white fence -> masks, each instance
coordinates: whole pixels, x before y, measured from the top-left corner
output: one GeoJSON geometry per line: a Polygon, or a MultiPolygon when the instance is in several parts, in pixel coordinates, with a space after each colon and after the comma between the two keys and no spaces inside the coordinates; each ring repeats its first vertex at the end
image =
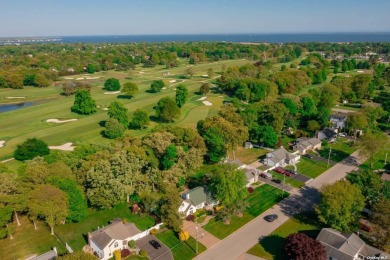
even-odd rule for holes
{"type": "Polygon", "coordinates": [[[150,234],[150,231],[153,229],[160,229],[160,228],[163,224],[164,223],[159,223],[161,224],[158,224],[150,228],[149,229],[142,232],[132,237],[133,240],[137,240],[142,238],[150,234]]]}

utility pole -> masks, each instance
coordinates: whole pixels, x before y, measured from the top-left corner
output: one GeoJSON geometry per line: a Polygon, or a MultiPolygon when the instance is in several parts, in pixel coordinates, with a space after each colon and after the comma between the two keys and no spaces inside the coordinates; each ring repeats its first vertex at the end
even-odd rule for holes
{"type": "Polygon", "coordinates": [[[387,159],[388,153],[386,153],[384,166],[386,166],[387,162],[387,159]]]}
{"type": "Polygon", "coordinates": [[[331,151],[331,147],[329,147],[329,153],[328,157],[327,168],[329,168],[330,159],[331,151]]]}
{"type": "Polygon", "coordinates": [[[196,222],[196,228],[195,226],[196,230],[196,256],[198,253],[198,225],[196,222]]]}

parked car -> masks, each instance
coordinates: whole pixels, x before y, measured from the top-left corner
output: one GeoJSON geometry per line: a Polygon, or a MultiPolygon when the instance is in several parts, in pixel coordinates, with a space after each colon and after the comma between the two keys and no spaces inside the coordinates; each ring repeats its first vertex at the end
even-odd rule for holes
{"type": "Polygon", "coordinates": [[[155,240],[150,240],[149,243],[156,249],[162,248],[161,247],[160,243],[155,240]]]}
{"type": "Polygon", "coordinates": [[[303,156],[310,159],[313,159],[313,156],[309,154],[304,154],[303,156]]]}
{"type": "Polygon", "coordinates": [[[263,218],[267,221],[270,222],[272,222],[278,218],[278,215],[274,214],[270,214],[272,215],[267,215],[263,218]]]}
{"type": "Polygon", "coordinates": [[[260,177],[267,179],[270,177],[266,174],[264,173],[263,172],[262,174],[261,172],[260,177]]]}
{"type": "Polygon", "coordinates": [[[273,170],[276,172],[284,175],[288,177],[289,177],[293,174],[291,173],[287,170],[281,167],[277,167],[273,170]]]}
{"type": "Polygon", "coordinates": [[[295,170],[286,170],[288,173],[293,174],[293,175],[298,174],[295,170]]]}
{"type": "Polygon", "coordinates": [[[273,182],[280,184],[281,182],[281,180],[279,179],[272,179],[273,182]]]}

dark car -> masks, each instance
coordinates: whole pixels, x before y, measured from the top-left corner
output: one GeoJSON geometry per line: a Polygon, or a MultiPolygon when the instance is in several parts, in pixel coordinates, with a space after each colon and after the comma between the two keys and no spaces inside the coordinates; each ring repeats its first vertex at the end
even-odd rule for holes
{"type": "Polygon", "coordinates": [[[272,215],[267,215],[263,218],[267,221],[270,222],[272,222],[278,218],[278,215],[274,214],[270,214],[272,215]]]}
{"type": "Polygon", "coordinates": [[[155,240],[150,240],[149,243],[156,249],[162,248],[161,247],[160,243],[155,240]]]}
{"type": "Polygon", "coordinates": [[[314,157],[312,155],[308,154],[304,154],[303,156],[307,158],[311,159],[314,157]]]}
{"type": "Polygon", "coordinates": [[[270,177],[265,174],[266,173],[261,173],[260,176],[261,177],[267,179],[270,177]]]}
{"type": "Polygon", "coordinates": [[[281,180],[279,179],[272,179],[273,182],[280,184],[281,182],[281,180]]]}
{"type": "Polygon", "coordinates": [[[296,174],[298,173],[294,170],[287,170],[288,173],[296,175],[294,174],[296,174]]]}

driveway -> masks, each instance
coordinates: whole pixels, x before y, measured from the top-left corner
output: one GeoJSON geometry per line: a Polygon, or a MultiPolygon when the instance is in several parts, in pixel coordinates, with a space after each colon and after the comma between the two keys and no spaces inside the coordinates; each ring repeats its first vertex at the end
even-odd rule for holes
{"type": "Polygon", "coordinates": [[[169,248],[154,236],[150,235],[148,235],[136,241],[136,245],[142,250],[145,250],[147,253],[149,258],[153,260],[155,259],[162,260],[173,260],[173,256],[169,248]],[[155,240],[159,242],[162,248],[156,249],[148,242],[151,240],[155,240]]]}
{"type": "Polygon", "coordinates": [[[183,230],[188,231],[189,235],[196,239],[196,237],[198,237],[198,241],[204,245],[205,245],[207,249],[212,247],[220,241],[221,240],[217,238],[208,232],[203,229],[202,227],[198,226],[198,233],[196,230],[196,225],[194,222],[185,220],[183,223],[183,230]]]}
{"type": "Polygon", "coordinates": [[[238,259],[254,245],[256,244],[261,236],[267,236],[291,217],[298,213],[312,208],[314,204],[319,201],[319,194],[318,189],[325,184],[333,183],[345,177],[347,173],[355,169],[361,163],[357,151],[343,161],[337,164],[312,181],[305,187],[299,190],[294,190],[289,197],[285,199],[250,222],[220,242],[210,249],[199,255],[196,259],[214,260],[225,259],[238,259]],[[273,222],[269,223],[262,219],[267,214],[276,214],[280,217],[273,222]]]}
{"type": "Polygon", "coordinates": [[[311,178],[301,174],[296,174],[290,177],[291,178],[305,183],[313,179],[311,179],[311,178]]]}

